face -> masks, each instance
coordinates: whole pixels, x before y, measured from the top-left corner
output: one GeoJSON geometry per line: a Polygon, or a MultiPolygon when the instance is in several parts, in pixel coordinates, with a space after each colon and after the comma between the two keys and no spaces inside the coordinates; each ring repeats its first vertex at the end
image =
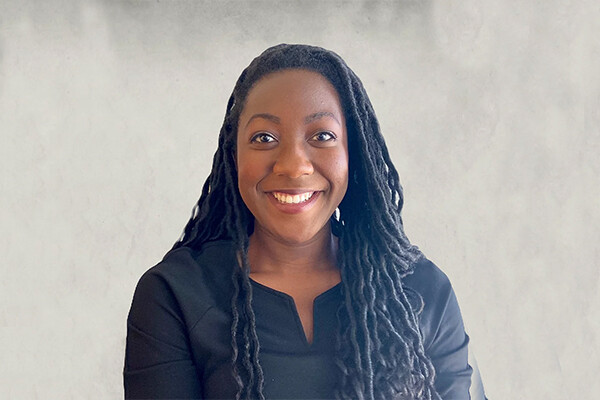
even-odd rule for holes
{"type": "Polygon", "coordinates": [[[329,232],[329,219],[344,197],[348,183],[348,155],[347,134],[344,116],[338,95],[332,84],[319,73],[306,70],[293,69],[275,72],[260,79],[249,92],[238,123],[237,151],[238,186],[243,200],[255,218],[255,234],[265,234],[280,241],[295,244],[305,243],[329,232]]]}

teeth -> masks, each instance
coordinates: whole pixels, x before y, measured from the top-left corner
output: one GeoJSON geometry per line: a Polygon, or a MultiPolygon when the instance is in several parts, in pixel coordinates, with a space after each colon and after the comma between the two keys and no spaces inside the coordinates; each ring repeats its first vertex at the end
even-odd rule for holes
{"type": "Polygon", "coordinates": [[[273,196],[281,203],[288,204],[298,204],[304,202],[308,200],[313,196],[314,192],[307,192],[300,194],[292,195],[284,193],[276,192],[272,192],[273,196]]]}

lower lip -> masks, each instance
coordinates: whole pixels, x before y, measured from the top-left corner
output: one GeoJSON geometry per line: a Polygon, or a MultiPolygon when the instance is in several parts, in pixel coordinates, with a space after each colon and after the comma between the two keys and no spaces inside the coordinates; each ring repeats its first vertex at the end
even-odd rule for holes
{"type": "Polygon", "coordinates": [[[320,196],[321,192],[317,191],[307,201],[295,204],[296,203],[284,203],[280,202],[274,197],[272,193],[268,193],[268,196],[272,204],[279,210],[285,213],[291,214],[295,214],[303,212],[309,210],[315,202],[319,196],[320,196]]]}

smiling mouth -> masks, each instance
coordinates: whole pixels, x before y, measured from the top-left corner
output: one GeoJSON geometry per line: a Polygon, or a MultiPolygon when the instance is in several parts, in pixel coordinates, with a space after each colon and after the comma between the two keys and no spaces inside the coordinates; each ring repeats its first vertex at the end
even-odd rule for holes
{"type": "Polygon", "coordinates": [[[291,194],[279,192],[270,192],[273,196],[279,203],[284,204],[298,204],[306,202],[311,199],[311,198],[315,193],[313,190],[312,192],[308,192],[296,194],[291,194]]]}

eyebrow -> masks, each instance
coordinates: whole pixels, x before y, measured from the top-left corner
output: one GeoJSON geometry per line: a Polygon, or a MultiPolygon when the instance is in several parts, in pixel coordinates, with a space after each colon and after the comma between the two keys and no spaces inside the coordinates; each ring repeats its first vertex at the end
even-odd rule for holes
{"type": "Polygon", "coordinates": [[[248,126],[252,120],[257,118],[261,118],[272,121],[273,122],[279,125],[281,121],[280,118],[274,115],[266,113],[258,113],[260,114],[255,114],[251,117],[250,118],[247,123],[246,126],[248,126]]]}
{"type": "MultiPolygon", "coordinates": [[[[325,117],[329,117],[333,119],[340,125],[342,124],[340,122],[333,113],[326,111],[321,112],[313,113],[304,118],[304,123],[308,124],[318,119],[325,117]]],[[[274,115],[267,113],[259,113],[252,115],[245,126],[248,126],[253,119],[260,118],[265,119],[273,122],[280,125],[281,121],[280,118],[274,115]]]]}
{"type": "Polygon", "coordinates": [[[326,111],[321,111],[323,112],[318,112],[310,115],[306,117],[305,117],[304,121],[306,125],[318,119],[325,117],[330,117],[336,121],[340,126],[341,124],[340,122],[333,113],[326,111]]]}

